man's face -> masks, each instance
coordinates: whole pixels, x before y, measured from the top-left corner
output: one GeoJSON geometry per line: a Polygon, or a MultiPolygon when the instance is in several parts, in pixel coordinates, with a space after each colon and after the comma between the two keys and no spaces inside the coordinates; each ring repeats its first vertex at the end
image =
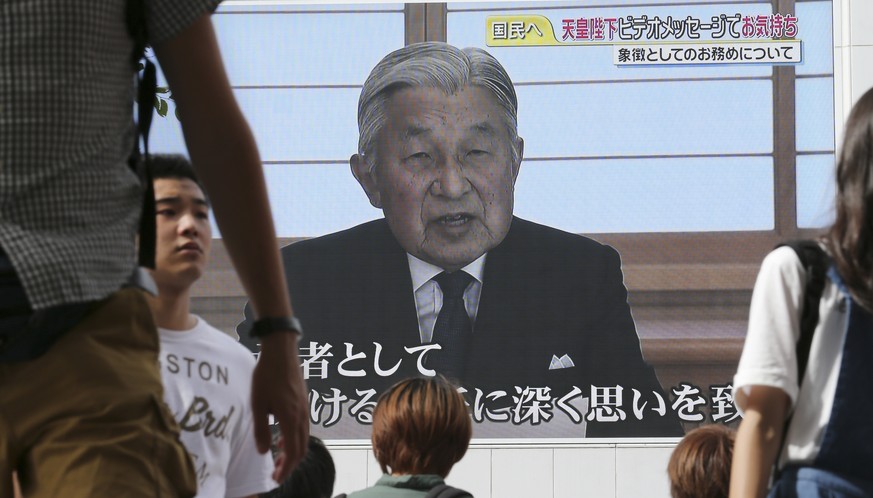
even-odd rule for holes
{"type": "Polygon", "coordinates": [[[153,273],[154,278],[159,287],[185,289],[195,282],[202,274],[207,261],[211,242],[211,226],[209,220],[209,209],[203,193],[196,183],[188,179],[174,179],[162,178],[155,181],[157,243],[156,244],[156,269],[153,273]]]}
{"type": "Polygon", "coordinates": [[[511,140],[503,116],[503,110],[488,91],[475,86],[467,86],[449,97],[440,89],[420,87],[402,89],[391,96],[386,105],[386,124],[379,134],[376,150],[376,166],[372,172],[362,156],[354,155],[351,160],[352,169],[374,206],[382,208],[393,234],[407,252],[423,260],[451,271],[461,268],[502,242],[509,228],[513,210],[513,191],[521,159],[522,141],[518,140],[518,161],[513,161],[511,140]]]}

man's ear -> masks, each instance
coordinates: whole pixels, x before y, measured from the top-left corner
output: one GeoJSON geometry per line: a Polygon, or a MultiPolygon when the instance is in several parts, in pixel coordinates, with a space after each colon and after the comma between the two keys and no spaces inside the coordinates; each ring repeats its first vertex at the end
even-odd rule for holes
{"type": "Polygon", "coordinates": [[[365,192],[371,204],[375,207],[380,209],[382,208],[381,197],[376,179],[374,175],[375,172],[371,170],[369,165],[363,155],[353,154],[350,158],[349,162],[352,173],[365,192]]]}
{"type": "Polygon", "coordinates": [[[517,137],[516,147],[517,153],[517,160],[513,166],[512,176],[514,185],[517,178],[520,168],[521,163],[523,159],[524,145],[524,141],[521,137],[517,137]]]}

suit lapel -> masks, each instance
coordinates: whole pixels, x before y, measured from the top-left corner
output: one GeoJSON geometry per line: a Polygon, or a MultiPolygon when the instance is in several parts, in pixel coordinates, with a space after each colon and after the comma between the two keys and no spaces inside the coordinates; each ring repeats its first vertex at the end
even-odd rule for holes
{"type": "Polygon", "coordinates": [[[512,362],[525,354],[525,350],[529,344],[524,337],[519,337],[526,327],[524,316],[531,316],[528,311],[529,303],[518,295],[523,290],[518,286],[517,273],[518,257],[517,253],[518,237],[517,219],[513,218],[513,224],[503,242],[487,253],[483,275],[483,286],[467,363],[467,373],[470,380],[480,383],[491,383],[508,374],[507,362],[512,362]]]}
{"type": "Polygon", "coordinates": [[[396,241],[384,219],[374,239],[374,249],[377,253],[371,260],[380,262],[370,269],[371,275],[378,283],[375,287],[379,289],[373,296],[381,315],[376,321],[382,330],[375,331],[374,337],[381,337],[383,347],[394,345],[404,347],[420,345],[420,336],[409,267],[405,251],[396,241]]]}

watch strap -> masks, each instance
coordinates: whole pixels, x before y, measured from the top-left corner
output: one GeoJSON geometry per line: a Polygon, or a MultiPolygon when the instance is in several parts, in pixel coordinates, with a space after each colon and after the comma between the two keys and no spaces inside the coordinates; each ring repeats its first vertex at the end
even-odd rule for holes
{"type": "Polygon", "coordinates": [[[250,333],[251,337],[263,337],[271,334],[275,332],[294,332],[302,337],[303,333],[301,322],[296,317],[290,316],[284,317],[262,317],[254,321],[250,333]]]}

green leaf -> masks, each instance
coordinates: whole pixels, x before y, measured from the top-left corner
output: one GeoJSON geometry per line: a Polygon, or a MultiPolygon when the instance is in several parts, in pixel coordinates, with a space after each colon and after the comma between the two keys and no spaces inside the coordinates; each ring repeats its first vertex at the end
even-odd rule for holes
{"type": "Polygon", "coordinates": [[[156,93],[163,94],[170,92],[168,87],[162,87],[158,86],[160,87],[156,87],[156,93]]]}
{"type": "Polygon", "coordinates": [[[168,103],[165,100],[161,100],[161,104],[159,109],[158,110],[158,114],[162,117],[166,117],[167,114],[169,109],[168,103]]]}

